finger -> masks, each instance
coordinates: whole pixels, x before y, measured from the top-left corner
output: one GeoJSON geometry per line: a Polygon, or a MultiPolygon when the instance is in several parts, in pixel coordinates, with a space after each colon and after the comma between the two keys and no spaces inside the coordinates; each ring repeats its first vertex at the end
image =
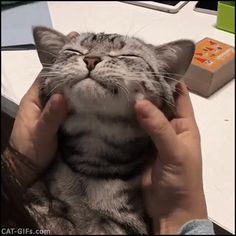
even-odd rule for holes
{"type": "Polygon", "coordinates": [[[177,117],[180,118],[185,118],[194,117],[194,113],[193,108],[191,102],[191,101],[188,90],[184,82],[179,82],[177,85],[177,89],[181,91],[181,95],[176,99],[176,105],[177,117]]]}
{"type": "Polygon", "coordinates": [[[135,105],[135,109],[137,114],[137,118],[139,122],[146,132],[149,134],[158,150],[159,151],[163,153],[170,154],[174,153],[178,141],[177,136],[175,132],[171,126],[169,122],[161,111],[153,105],[153,104],[146,100],[141,100],[143,101],[137,101],[135,105]]]}
{"type": "Polygon", "coordinates": [[[67,114],[67,105],[65,100],[61,94],[55,94],[51,96],[51,97],[43,110],[39,119],[38,125],[38,129],[42,132],[50,136],[54,136],[57,132],[60,126],[65,119],[67,114]]]}

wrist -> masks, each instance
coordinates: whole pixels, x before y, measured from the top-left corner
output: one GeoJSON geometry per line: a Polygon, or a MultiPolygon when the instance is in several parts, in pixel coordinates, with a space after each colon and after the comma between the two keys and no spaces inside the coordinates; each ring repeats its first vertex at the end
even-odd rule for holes
{"type": "Polygon", "coordinates": [[[36,169],[35,165],[31,162],[30,162],[28,157],[25,156],[19,152],[9,143],[5,150],[3,154],[4,157],[8,163],[9,167],[10,168],[12,173],[15,177],[20,183],[23,188],[25,188],[35,179],[36,175],[36,169]]]}
{"type": "Polygon", "coordinates": [[[199,216],[195,215],[190,212],[185,212],[181,210],[177,210],[177,211],[167,216],[163,216],[155,220],[154,218],[153,223],[153,230],[154,234],[167,235],[175,235],[184,224],[190,221],[197,219],[208,219],[208,217],[206,216],[199,216]]]}
{"type": "Polygon", "coordinates": [[[182,226],[187,222],[197,219],[208,219],[207,210],[205,199],[203,191],[198,194],[196,194],[193,198],[183,200],[184,203],[181,207],[180,205],[176,206],[172,209],[169,209],[168,212],[164,212],[160,215],[154,215],[152,219],[153,221],[153,231],[155,234],[159,234],[163,235],[168,234],[176,234],[181,227],[182,226]]]}

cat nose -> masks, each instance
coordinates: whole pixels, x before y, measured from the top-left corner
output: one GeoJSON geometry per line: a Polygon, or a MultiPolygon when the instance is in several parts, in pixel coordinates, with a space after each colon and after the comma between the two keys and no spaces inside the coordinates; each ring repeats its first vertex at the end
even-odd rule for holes
{"type": "Polygon", "coordinates": [[[85,58],[83,59],[86,64],[89,71],[93,70],[98,63],[101,62],[101,58],[99,57],[93,57],[85,56],[87,57],[83,57],[85,58]]]}

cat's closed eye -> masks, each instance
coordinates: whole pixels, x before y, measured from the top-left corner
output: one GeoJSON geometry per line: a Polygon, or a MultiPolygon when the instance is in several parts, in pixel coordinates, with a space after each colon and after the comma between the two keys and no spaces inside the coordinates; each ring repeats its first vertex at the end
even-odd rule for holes
{"type": "Polygon", "coordinates": [[[123,55],[119,55],[118,58],[121,57],[134,57],[139,58],[139,56],[138,55],[128,54],[121,54],[123,55]]]}
{"type": "Polygon", "coordinates": [[[64,50],[64,52],[75,53],[73,54],[83,55],[81,52],[75,49],[69,48],[68,48],[64,50]]]}
{"type": "Polygon", "coordinates": [[[136,58],[139,58],[140,56],[132,54],[125,54],[115,55],[111,55],[109,54],[110,57],[115,58],[119,58],[117,59],[121,58],[130,57],[136,58]]]}

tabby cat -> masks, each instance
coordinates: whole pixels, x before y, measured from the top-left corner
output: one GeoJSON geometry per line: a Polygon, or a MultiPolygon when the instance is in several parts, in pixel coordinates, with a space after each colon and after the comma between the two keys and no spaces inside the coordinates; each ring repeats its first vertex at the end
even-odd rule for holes
{"type": "Polygon", "coordinates": [[[31,187],[27,193],[31,200],[30,211],[37,219],[41,228],[50,230],[52,234],[151,234],[150,222],[145,213],[142,197],[141,186],[141,174],[144,167],[157,155],[149,136],[140,127],[136,119],[134,111],[134,104],[136,100],[145,98],[151,101],[164,112],[169,119],[175,115],[174,97],[176,84],[188,68],[194,52],[194,43],[188,40],[179,40],[159,46],[154,46],[134,37],[123,36],[118,34],[92,33],[73,33],[70,37],[45,27],[34,27],[33,33],[39,58],[44,68],[41,77],[41,100],[44,105],[51,95],[58,92],[64,94],[69,106],[70,113],[60,129],[59,148],[59,153],[43,178],[31,187]]]}

